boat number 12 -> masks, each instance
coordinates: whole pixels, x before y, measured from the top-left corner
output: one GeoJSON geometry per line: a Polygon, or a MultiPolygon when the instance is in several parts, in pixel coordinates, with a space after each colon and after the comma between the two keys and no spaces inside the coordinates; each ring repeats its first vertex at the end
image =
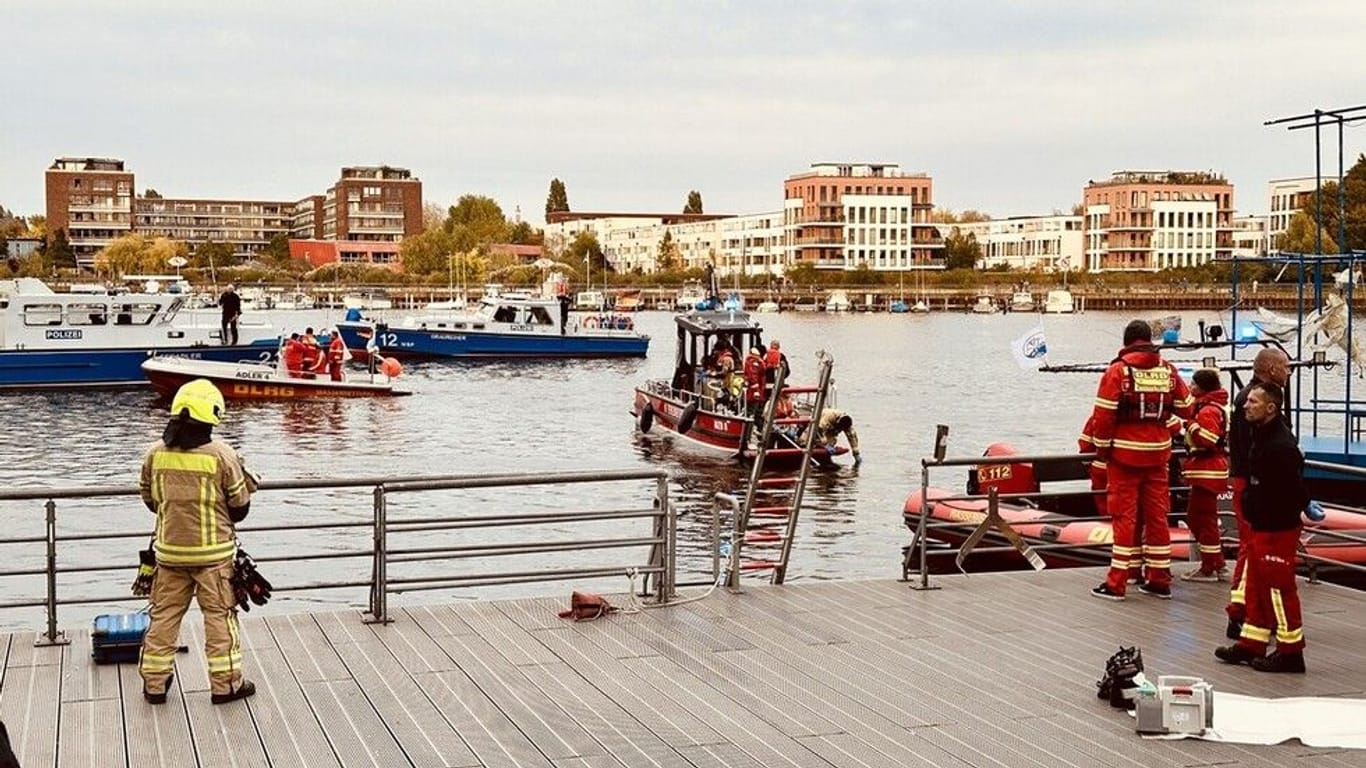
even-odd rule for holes
{"type": "Polygon", "coordinates": [[[392,347],[397,345],[397,333],[381,333],[377,335],[377,343],[379,346],[392,347]]]}

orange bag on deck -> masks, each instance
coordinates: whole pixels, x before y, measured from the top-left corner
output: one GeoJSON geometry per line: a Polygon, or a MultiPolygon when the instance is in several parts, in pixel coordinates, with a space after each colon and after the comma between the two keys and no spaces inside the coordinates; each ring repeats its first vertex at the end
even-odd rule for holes
{"type": "Polygon", "coordinates": [[[569,609],[559,612],[558,616],[562,618],[573,617],[575,621],[592,620],[619,610],[616,606],[612,606],[603,596],[597,594],[574,591],[571,596],[571,604],[569,609]]]}

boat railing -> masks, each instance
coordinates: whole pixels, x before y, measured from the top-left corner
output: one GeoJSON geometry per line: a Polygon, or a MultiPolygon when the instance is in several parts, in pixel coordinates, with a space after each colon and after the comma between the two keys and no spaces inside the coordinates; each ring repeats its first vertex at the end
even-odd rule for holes
{"type": "MultiPolygon", "coordinates": [[[[369,516],[340,509],[326,519],[272,524],[239,525],[239,534],[322,532],[327,543],[298,551],[273,551],[253,559],[260,563],[319,564],[349,560],[346,576],[277,584],[274,592],[316,592],[341,589],[367,590],[366,623],[390,623],[389,595],[403,593],[512,584],[620,577],[643,577],[642,593],[663,604],[674,596],[676,581],[677,518],[669,490],[669,474],[662,470],[609,470],[481,475],[422,475],[263,481],[254,500],[259,507],[262,493],[371,488],[369,516]],[[620,483],[648,482],[649,505],[610,508],[522,509],[478,514],[391,514],[391,501],[414,494],[423,494],[430,510],[435,496],[447,491],[620,483]],[[622,521],[621,534],[563,537],[569,525],[587,529],[606,521],[622,521]],[[513,528],[560,531],[559,536],[490,541],[488,534],[513,528]],[[370,546],[340,546],[334,539],[348,531],[359,534],[369,531],[370,546]],[[626,535],[626,520],[648,520],[635,535],[626,535]],[[526,567],[515,560],[528,554],[539,558],[536,568],[526,567]],[[457,563],[478,561],[477,570],[449,570],[457,563]],[[625,559],[645,551],[642,562],[625,559]]],[[[119,584],[138,567],[135,552],[121,562],[86,562],[93,542],[146,542],[153,533],[149,528],[121,528],[111,520],[107,530],[97,521],[93,531],[88,507],[61,516],[59,501],[127,499],[141,507],[138,488],[121,486],[0,489],[0,502],[41,502],[44,534],[0,537],[0,548],[43,547],[42,566],[26,568],[22,557],[6,556],[12,566],[0,570],[0,579],[43,577],[44,587],[29,594],[7,587],[0,611],[43,608],[47,626],[38,638],[39,645],[68,643],[57,618],[59,606],[104,606],[146,601],[125,593],[86,594],[60,577],[106,573],[119,584]]]]}
{"type": "MultiPolygon", "coordinates": [[[[984,516],[995,512],[998,502],[1013,501],[1034,505],[1036,501],[1103,495],[1107,491],[1084,488],[1022,493],[998,493],[994,487],[987,493],[967,493],[930,496],[931,470],[947,468],[972,468],[995,465],[1080,463],[1092,459],[1092,454],[1071,453],[1057,454],[949,457],[943,454],[943,442],[947,436],[947,428],[941,428],[936,444],[936,454],[921,459],[921,502],[911,542],[904,550],[903,578],[908,578],[913,571],[920,577],[916,589],[937,589],[930,585],[929,557],[959,555],[957,548],[945,548],[932,552],[928,542],[932,531],[944,529],[961,529],[966,525],[976,526],[980,520],[950,521],[931,521],[930,515],[933,504],[958,501],[985,501],[988,508],[981,512],[984,516]]],[[[1366,573],[1366,567],[1327,556],[1302,552],[1301,556],[1309,567],[1311,578],[1317,578],[1317,569],[1326,566],[1366,573]]],[[[1035,552],[1109,549],[1113,543],[1109,540],[1084,543],[1029,543],[1029,549],[1035,552]]],[[[1313,528],[1309,531],[1318,537],[1342,542],[1346,547],[1366,543],[1366,533],[1313,528]]],[[[1108,521],[1110,517],[1060,514],[1054,513],[1030,521],[1030,525],[1108,521]]],[[[1327,472],[1366,478],[1366,468],[1318,461],[1305,461],[1305,467],[1327,472]]],[[[970,551],[976,554],[1000,554],[1020,551],[1015,545],[973,547],[970,551]]],[[[1169,492],[1174,496],[1189,492],[1189,486],[1173,485],[1169,492]]],[[[1173,539],[1172,544],[1197,544],[1196,540],[1191,537],[1186,539],[1173,539]]],[[[1185,452],[1176,448],[1172,454],[1179,456],[1185,452]]],[[[1225,539],[1226,544],[1237,539],[1225,539]]]]}

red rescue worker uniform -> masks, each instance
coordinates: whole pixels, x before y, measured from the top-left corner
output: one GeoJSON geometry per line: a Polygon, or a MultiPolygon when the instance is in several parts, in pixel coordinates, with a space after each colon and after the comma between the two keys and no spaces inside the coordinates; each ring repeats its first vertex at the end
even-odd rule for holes
{"type": "Polygon", "coordinates": [[[1295,569],[1302,526],[1301,514],[1310,501],[1302,480],[1303,456],[1290,429],[1279,416],[1260,425],[1252,425],[1252,441],[1247,458],[1247,485],[1242,503],[1245,521],[1251,532],[1250,548],[1246,568],[1246,616],[1231,660],[1221,648],[1220,658],[1226,661],[1252,660],[1254,668],[1277,672],[1303,672],[1304,637],[1300,602],[1298,598],[1295,569]],[[1261,659],[1275,633],[1276,653],[1261,659]]]}
{"type": "Polygon", "coordinates": [[[302,367],[306,378],[313,378],[313,373],[319,370],[320,363],[323,362],[324,356],[315,336],[307,333],[302,339],[302,367]]]}
{"type": "Polygon", "coordinates": [[[328,346],[327,356],[331,381],[343,381],[343,366],[346,350],[345,344],[342,340],[339,332],[334,331],[328,346]]]}
{"type": "Polygon", "coordinates": [[[304,359],[303,355],[304,345],[296,338],[291,337],[285,341],[284,347],[281,356],[289,376],[294,377],[301,377],[304,359]]]}
{"type": "MultiPolygon", "coordinates": [[[[1087,463],[1088,472],[1095,508],[1099,516],[1108,516],[1106,492],[1107,484],[1106,463],[1098,457],[1087,463]]],[[[1098,451],[1095,440],[1091,433],[1094,428],[1095,419],[1093,415],[1087,422],[1078,440],[1078,448],[1080,453],[1094,453],[1098,451]]]]}
{"type": "Polygon", "coordinates": [[[1113,520],[1112,558],[1106,584],[1096,590],[1097,596],[1124,597],[1131,559],[1142,557],[1147,569],[1147,591],[1169,595],[1171,546],[1167,519],[1170,509],[1168,469],[1171,453],[1171,416],[1190,417],[1194,400],[1176,369],[1162,358],[1151,341],[1140,341],[1123,348],[1101,378],[1093,410],[1091,435],[1098,449],[1098,458],[1106,462],[1108,489],[1107,508],[1113,520]],[[1141,546],[1138,529],[1141,517],[1143,530],[1141,546]]]}
{"type": "Polygon", "coordinates": [[[1217,498],[1228,489],[1227,427],[1228,423],[1228,391],[1222,388],[1202,395],[1195,404],[1195,417],[1186,424],[1185,441],[1190,452],[1181,465],[1183,478],[1190,487],[1186,518],[1190,529],[1198,541],[1201,560],[1200,575],[1217,578],[1225,568],[1217,509],[1217,498]]]}
{"type": "Polygon", "coordinates": [[[767,399],[767,392],[766,371],[764,361],[757,348],[753,348],[745,358],[743,364],[743,377],[745,385],[746,400],[753,406],[762,405],[767,399]]]}

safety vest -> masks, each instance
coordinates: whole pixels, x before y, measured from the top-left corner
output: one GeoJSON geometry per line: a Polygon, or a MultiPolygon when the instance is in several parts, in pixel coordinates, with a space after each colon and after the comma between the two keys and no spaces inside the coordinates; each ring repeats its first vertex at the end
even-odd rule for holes
{"type": "Polygon", "coordinates": [[[235,531],[227,507],[244,507],[249,503],[250,493],[241,463],[234,449],[220,441],[215,440],[189,450],[169,448],[159,441],[145,454],[140,481],[140,492],[145,503],[155,509],[157,517],[154,547],[158,564],[170,566],[207,566],[232,559],[235,554],[235,531]]]}
{"type": "MultiPolygon", "coordinates": [[[[1142,421],[1153,421],[1166,424],[1173,412],[1173,371],[1165,362],[1150,368],[1139,368],[1126,364],[1121,395],[1117,410],[1117,419],[1123,422],[1142,421]]],[[[1122,357],[1112,361],[1123,363],[1122,357]]]]}

